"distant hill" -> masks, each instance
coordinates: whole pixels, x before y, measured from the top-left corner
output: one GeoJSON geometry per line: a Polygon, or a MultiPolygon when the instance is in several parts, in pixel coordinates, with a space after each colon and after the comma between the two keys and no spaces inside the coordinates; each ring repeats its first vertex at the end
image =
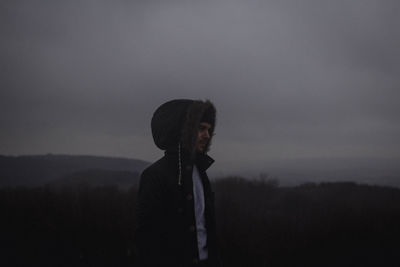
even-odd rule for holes
{"type": "Polygon", "coordinates": [[[51,186],[60,188],[65,187],[69,187],[74,188],[82,186],[92,186],[92,187],[116,185],[121,189],[127,189],[133,186],[137,186],[139,182],[139,172],[124,171],[104,170],[87,170],[75,172],[62,178],[49,183],[47,183],[51,186]]]}
{"type": "Polygon", "coordinates": [[[115,175],[116,183],[118,184],[118,179],[125,179],[129,176],[128,173],[131,173],[133,177],[137,176],[150,163],[140,160],[134,159],[91,156],[69,155],[58,155],[48,154],[46,155],[18,156],[0,156],[0,186],[39,186],[49,183],[53,183],[58,180],[63,180],[65,184],[67,179],[81,177],[86,172],[92,178],[84,178],[93,181],[98,173],[100,180],[115,175]]]}

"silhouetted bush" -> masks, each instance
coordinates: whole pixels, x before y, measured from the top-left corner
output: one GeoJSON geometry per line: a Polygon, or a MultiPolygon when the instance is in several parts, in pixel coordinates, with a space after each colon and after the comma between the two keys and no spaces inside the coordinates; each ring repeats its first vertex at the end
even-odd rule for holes
{"type": "Polygon", "coordinates": [[[353,183],[324,183],[320,184],[310,183],[295,187],[278,188],[262,181],[251,181],[234,177],[217,181],[215,185],[217,201],[218,230],[222,254],[226,266],[399,266],[400,261],[396,256],[399,251],[398,241],[400,237],[399,225],[400,221],[400,189],[361,185],[353,183]]]}
{"type": "MultiPolygon", "coordinates": [[[[248,180],[238,177],[230,177],[214,181],[213,187],[216,192],[216,205],[218,234],[221,254],[225,266],[399,266],[400,260],[398,260],[400,233],[400,190],[396,188],[361,185],[353,183],[310,183],[295,187],[278,187],[278,182],[265,177],[258,180],[248,180]]],[[[1,266],[134,266],[133,246],[135,221],[135,205],[137,188],[133,187],[128,190],[121,190],[116,186],[91,187],[83,184],[74,187],[6,188],[0,189],[1,233],[0,261],[1,266]]]]}

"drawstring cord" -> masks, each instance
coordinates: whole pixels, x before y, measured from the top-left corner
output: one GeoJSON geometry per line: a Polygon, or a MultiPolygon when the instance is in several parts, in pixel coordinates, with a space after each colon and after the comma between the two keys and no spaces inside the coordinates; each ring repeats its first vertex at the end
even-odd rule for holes
{"type": "Polygon", "coordinates": [[[179,142],[178,147],[178,165],[179,169],[178,180],[178,185],[181,186],[182,184],[182,178],[181,163],[181,145],[179,142]]]}

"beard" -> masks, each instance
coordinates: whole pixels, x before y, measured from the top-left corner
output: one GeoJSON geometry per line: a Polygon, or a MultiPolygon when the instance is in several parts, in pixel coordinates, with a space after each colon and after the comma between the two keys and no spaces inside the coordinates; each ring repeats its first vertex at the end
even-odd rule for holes
{"type": "Polygon", "coordinates": [[[206,149],[208,145],[210,140],[208,139],[202,139],[198,141],[196,146],[196,150],[199,152],[204,152],[206,149]]]}

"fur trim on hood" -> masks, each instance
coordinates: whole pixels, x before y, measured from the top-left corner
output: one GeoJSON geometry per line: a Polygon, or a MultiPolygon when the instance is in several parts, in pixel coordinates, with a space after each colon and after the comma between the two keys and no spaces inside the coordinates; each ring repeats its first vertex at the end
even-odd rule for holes
{"type": "Polygon", "coordinates": [[[205,113],[211,114],[211,121],[210,140],[204,152],[208,152],[211,144],[211,140],[214,133],[216,118],[216,110],[214,105],[208,100],[204,101],[198,100],[179,99],[167,102],[163,104],[154,112],[151,123],[152,134],[156,146],[163,150],[176,149],[179,145],[193,156],[196,154],[195,148],[199,125],[205,113]]]}

